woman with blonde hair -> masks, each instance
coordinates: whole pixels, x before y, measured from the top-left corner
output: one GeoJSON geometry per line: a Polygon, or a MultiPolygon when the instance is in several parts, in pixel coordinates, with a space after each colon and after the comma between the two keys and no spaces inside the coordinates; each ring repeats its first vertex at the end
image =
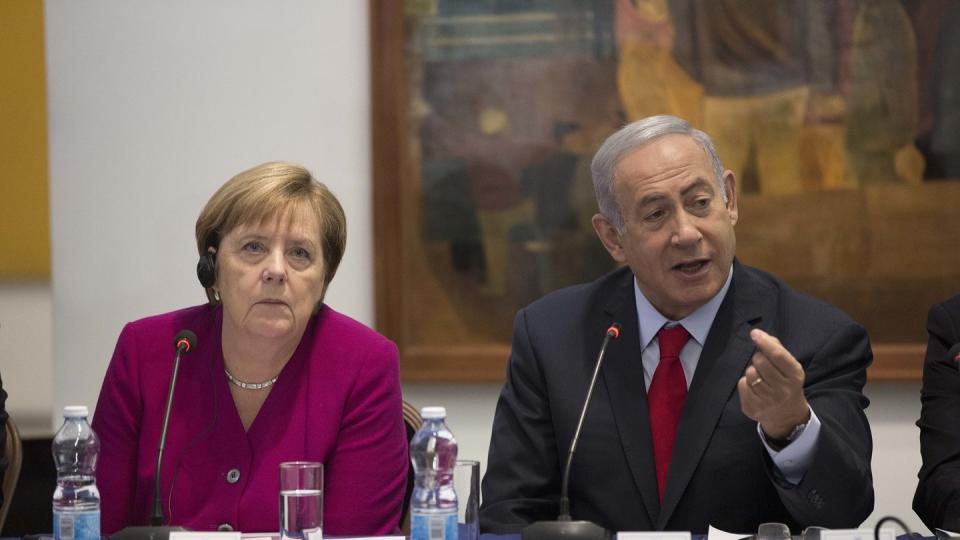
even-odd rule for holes
{"type": "Polygon", "coordinates": [[[335,196],[300,165],[271,161],[234,176],[211,197],[197,220],[198,275],[209,303],[131,322],[123,328],[103,383],[92,426],[102,441],[97,481],[102,497],[102,533],[108,535],[126,526],[147,524],[152,508],[156,455],[171,375],[174,336],[184,328],[197,334],[196,344],[180,365],[160,478],[160,491],[165,524],[196,530],[278,531],[279,463],[297,460],[319,461],[325,464],[324,533],[334,535],[383,535],[395,531],[400,519],[407,472],[407,442],[403,423],[397,347],[383,336],[328,307],[322,300],[344,253],[347,221],[335,196]]]}

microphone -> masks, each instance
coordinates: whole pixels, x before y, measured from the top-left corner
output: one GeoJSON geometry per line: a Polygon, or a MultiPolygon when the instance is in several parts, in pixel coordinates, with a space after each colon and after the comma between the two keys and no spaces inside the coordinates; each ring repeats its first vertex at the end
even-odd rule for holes
{"type": "Polygon", "coordinates": [[[167,540],[171,531],[184,531],[184,528],[175,526],[163,527],[163,513],[161,501],[161,467],[175,387],[181,356],[195,348],[197,340],[195,333],[189,330],[185,329],[177,333],[174,339],[176,354],[174,360],[173,369],[167,396],[160,440],[158,445],[155,475],[154,504],[149,526],[135,526],[127,527],[112,536],[111,540],[167,540]]]}
{"type": "Polygon", "coordinates": [[[947,354],[947,358],[951,361],[956,363],[960,363],[960,342],[951,347],[947,354]]]}
{"type": "Polygon", "coordinates": [[[175,346],[178,353],[190,352],[195,345],[197,339],[195,334],[191,331],[186,329],[179,332],[175,337],[175,346]]]}
{"type": "Polygon", "coordinates": [[[150,526],[161,526],[163,522],[163,513],[161,501],[161,492],[160,477],[162,460],[167,434],[169,420],[181,355],[190,351],[194,348],[197,340],[196,336],[192,331],[184,329],[175,336],[174,343],[176,350],[173,370],[168,392],[160,440],[158,447],[155,475],[154,506],[150,522],[150,526]]]}
{"type": "Polygon", "coordinates": [[[522,540],[552,540],[560,537],[566,540],[609,540],[609,532],[602,527],[589,521],[572,521],[570,515],[569,486],[569,478],[572,462],[583,424],[599,374],[606,349],[610,341],[619,337],[620,329],[619,323],[613,323],[607,329],[597,357],[596,363],[576,428],[569,449],[564,467],[559,504],[560,508],[559,515],[556,521],[538,521],[522,529],[522,540]]]}

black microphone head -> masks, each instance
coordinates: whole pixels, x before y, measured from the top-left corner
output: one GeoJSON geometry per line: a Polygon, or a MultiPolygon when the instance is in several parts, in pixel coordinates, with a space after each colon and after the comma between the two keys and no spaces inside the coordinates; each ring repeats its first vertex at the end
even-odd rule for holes
{"type": "Polygon", "coordinates": [[[949,351],[947,357],[949,361],[960,362],[960,343],[956,343],[949,351]]]}
{"type": "Polygon", "coordinates": [[[174,340],[175,348],[185,353],[190,351],[195,347],[197,340],[196,334],[188,329],[184,329],[177,333],[174,340]]]}

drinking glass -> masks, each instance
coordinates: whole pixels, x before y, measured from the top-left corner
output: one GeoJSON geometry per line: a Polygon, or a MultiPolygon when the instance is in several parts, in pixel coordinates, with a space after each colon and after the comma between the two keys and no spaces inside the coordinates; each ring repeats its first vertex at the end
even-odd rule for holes
{"type": "Polygon", "coordinates": [[[454,486],[458,499],[458,524],[459,540],[479,540],[479,515],[480,493],[479,483],[480,471],[480,462],[473,460],[457,460],[454,471],[454,486]]]}
{"type": "Polygon", "coordinates": [[[791,540],[791,534],[789,529],[784,523],[769,522],[771,523],[763,523],[759,525],[756,538],[759,540],[791,540]]]}
{"type": "Polygon", "coordinates": [[[281,463],[279,468],[280,474],[280,540],[322,540],[323,492],[323,464],[317,462],[297,461],[281,463]]]}

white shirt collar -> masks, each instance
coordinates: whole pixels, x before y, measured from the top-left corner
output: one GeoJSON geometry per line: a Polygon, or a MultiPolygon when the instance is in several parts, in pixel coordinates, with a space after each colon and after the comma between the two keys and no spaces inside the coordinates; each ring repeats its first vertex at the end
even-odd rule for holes
{"type": "Polygon", "coordinates": [[[640,290],[636,277],[634,279],[634,288],[640,332],[641,351],[645,349],[655,337],[658,331],[666,324],[682,324],[688,332],[697,342],[702,347],[722,302],[729,288],[732,279],[733,267],[732,264],[726,280],[719,291],[707,302],[698,308],[692,313],[680,321],[672,321],[661,314],[647,299],[640,290]]]}

